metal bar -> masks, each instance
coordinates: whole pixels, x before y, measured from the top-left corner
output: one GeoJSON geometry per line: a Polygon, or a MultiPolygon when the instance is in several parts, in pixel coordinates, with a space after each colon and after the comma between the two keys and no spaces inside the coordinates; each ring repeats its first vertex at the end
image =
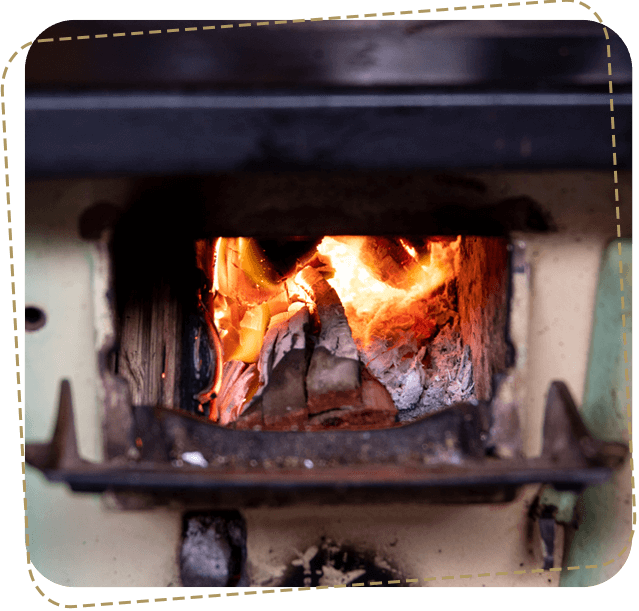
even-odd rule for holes
{"type": "MultiPolygon", "coordinates": [[[[551,385],[546,408],[545,442],[542,456],[536,459],[495,460],[487,457],[479,440],[485,406],[461,404],[421,421],[395,429],[360,432],[313,433],[237,431],[227,430],[172,410],[136,408],[136,435],[147,436],[142,444],[145,454],[123,466],[106,463],[93,465],[77,457],[76,462],[57,464],[47,458],[61,453],[60,446],[75,441],[68,436],[54,438],[50,444],[26,444],[26,463],[41,469],[51,481],[66,482],[76,491],[131,490],[155,494],[186,494],[193,491],[206,493],[228,502],[227,492],[234,494],[234,503],[254,502],[275,496],[283,502],[309,492],[334,499],[352,490],[377,497],[392,490],[413,491],[420,494],[431,492],[440,499],[455,496],[465,498],[475,490],[480,498],[511,497],[517,487],[530,483],[549,483],[561,489],[579,490],[586,485],[603,483],[625,458],[628,449],[622,444],[603,444],[600,451],[610,460],[597,460],[579,451],[588,438],[565,384],[556,381],[551,385]],[[193,468],[180,461],[180,452],[198,449],[208,466],[193,468]],[[447,454],[440,441],[455,438],[456,452],[447,454]],[[570,451],[557,451],[568,446],[570,451]]],[[[73,415],[69,394],[63,386],[57,430],[71,430],[73,415]]]]}
{"type": "MultiPolygon", "coordinates": [[[[527,106],[534,107],[566,107],[582,106],[609,107],[610,95],[589,93],[473,93],[469,94],[455,93],[361,94],[337,94],[333,93],[292,95],[260,94],[256,95],[242,94],[205,94],[137,93],[117,94],[54,95],[38,94],[26,95],[26,112],[65,111],[180,109],[304,109],[331,108],[401,108],[527,106]]],[[[632,93],[615,94],[615,106],[630,106],[632,102],[632,93]]]]}
{"type": "Polygon", "coordinates": [[[431,488],[447,488],[520,486],[533,483],[548,483],[559,486],[576,487],[603,483],[611,476],[612,469],[601,467],[596,468],[555,466],[548,463],[528,463],[506,461],[499,468],[491,469],[482,461],[470,466],[458,466],[411,468],[401,466],[349,469],[351,468],[288,469],[273,474],[260,469],[236,471],[227,471],[178,467],[148,468],[141,467],[115,468],[101,465],[72,470],[44,471],[50,481],[67,482],[76,490],[100,490],[126,488],[158,490],[184,489],[219,490],[226,488],[243,488],[260,487],[341,489],[387,487],[431,488]]]}
{"type": "MultiPolygon", "coordinates": [[[[28,178],[114,175],[188,175],[246,171],[353,170],[486,169],[609,169],[612,159],[610,143],[610,97],[604,94],[500,94],[266,95],[152,94],[129,95],[27,96],[25,119],[26,152],[25,167],[28,178]]],[[[631,168],[631,94],[621,94],[615,98],[616,168],[631,168]]]]}
{"type": "Polygon", "coordinates": [[[38,38],[53,39],[51,44],[34,44],[30,50],[25,72],[27,88],[110,89],[178,89],[235,87],[338,87],[353,86],[376,87],[478,87],[480,91],[501,86],[536,91],[559,90],[598,87],[593,91],[607,92],[607,44],[613,49],[615,92],[631,83],[631,63],[629,53],[617,35],[609,28],[606,41],[599,24],[586,22],[459,21],[449,22],[374,19],[279,24],[266,27],[220,29],[224,22],[175,22],[181,33],[166,34],[167,23],[138,22],[63,22],[50,28],[38,38]],[[92,45],[77,41],[77,37],[107,35],[92,45]],[[82,45],[81,59],[77,59],[77,45],[82,45]],[[198,30],[187,32],[181,28],[187,25],[198,30]],[[160,31],[164,34],[148,36],[148,31],[160,31]],[[115,32],[126,33],[121,37],[112,37],[115,32]],[[130,35],[141,30],[145,35],[130,35]],[[60,43],[59,38],[73,38],[60,43]],[[215,30],[203,30],[215,25],[215,30]]]}

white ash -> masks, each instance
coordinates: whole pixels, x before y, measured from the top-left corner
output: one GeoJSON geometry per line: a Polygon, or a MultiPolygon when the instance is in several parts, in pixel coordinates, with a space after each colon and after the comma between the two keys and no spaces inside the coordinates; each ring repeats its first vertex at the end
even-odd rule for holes
{"type": "Polygon", "coordinates": [[[410,331],[406,332],[395,345],[389,348],[379,341],[362,351],[360,358],[370,371],[388,390],[399,412],[399,421],[407,421],[431,413],[458,402],[474,399],[474,390],[472,366],[469,346],[463,347],[457,325],[454,321],[442,327],[437,335],[425,345],[418,347],[414,338],[410,336],[410,331]],[[429,358],[428,369],[424,364],[429,358]]]}
{"type": "Polygon", "coordinates": [[[366,573],[366,569],[357,569],[347,572],[343,572],[330,565],[324,565],[322,568],[322,576],[319,580],[319,585],[324,586],[324,585],[331,586],[348,584],[354,581],[366,573]]]}
{"type": "Polygon", "coordinates": [[[297,552],[298,558],[293,560],[291,564],[294,566],[303,566],[305,574],[310,574],[311,570],[310,563],[317,554],[319,552],[319,548],[316,546],[312,546],[303,553],[297,552]]]}
{"type": "Polygon", "coordinates": [[[182,454],[181,458],[184,462],[195,466],[199,466],[204,468],[208,467],[208,462],[201,453],[197,451],[191,452],[186,452],[182,454]]]}
{"type": "Polygon", "coordinates": [[[418,352],[411,342],[401,342],[399,346],[395,346],[390,349],[385,349],[378,342],[364,352],[362,360],[368,364],[368,369],[388,390],[398,410],[404,410],[411,409],[418,401],[423,391],[426,379],[422,361],[425,355],[426,347],[422,347],[418,352]],[[417,353],[413,358],[406,358],[406,354],[417,353]],[[375,359],[374,355],[381,353],[375,359]]]}
{"type": "Polygon", "coordinates": [[[274,369],[287,353],[295,349],[304,349],[306,344],[306,337],[305,328],[309,323],[309,313],[308,308],[302,307],[289,318],[286,323],[278,326],[277,340],[275,342],[273,360],[270,370],[274,369]]]}
{"type": "Polygon", "coordinates": [[[419,417],[437,412],[446,407],[462,401],[470,401],[475,400],[472,364],[469,345],[462,348],[459,333],[446,326],[434,340],[431,347],[431,368],[425,371],[426,383],[418,402],[409,411],[399,412],[399,421],[409,421],[419,417]]]}

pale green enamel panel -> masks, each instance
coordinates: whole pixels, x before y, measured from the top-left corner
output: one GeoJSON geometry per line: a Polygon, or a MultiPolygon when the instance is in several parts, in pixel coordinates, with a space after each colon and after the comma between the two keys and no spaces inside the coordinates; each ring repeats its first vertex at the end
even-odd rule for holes
{"type": "MultiPolygon", "coordinates": [[[[613,441],[625,441],[628,420],[627,407],[630,402],[626,397],[626,368],[630,375],[631,357],[631,287],[631,241],[621,240],[621,256],[618,247],[620,241],[616,240],[604,252],[598,286],[587,377],[581,414],[593,435],[598,438],[613,441]],[[620,308],[622,294],[624,298],[624,309],[620,308]],[[625,314],[625,327],[622,327],[622,314],[625,314]],[[623,292],[619,280],[623,278],[623,292]],[[620,274],[619,261],[623,266],[620,274]],[[627,363],[623,352],[627,352],[627,363]]],[[[581,517],[579,527],[563,566],[580,566],[580,570],[562,571],[561,586],[594,586],[606,580],[617,568],[610,565],[606,570],[602,565],[612,559],[618,564],[618,554],[625,544],[621,535],[623,511],[631,511],[624,501],[629,487],[628,468],[619,472],[605,485],[589,487],[577,500],[577,508],[581,517]],[[597,565],[598,569],[584,569],[590,565],[597,565]]]]}

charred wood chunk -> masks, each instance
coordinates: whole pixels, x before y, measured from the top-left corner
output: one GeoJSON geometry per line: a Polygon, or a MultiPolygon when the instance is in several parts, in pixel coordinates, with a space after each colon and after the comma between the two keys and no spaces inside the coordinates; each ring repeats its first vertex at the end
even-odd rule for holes
{"type": "Polygon", "coordinates": [[[362,385],[362,402],[364,407],[361,411],[361,418],[363,423],[379,426],[390,426],[395,423],[398,411],[389,392],[380,382],[367,372],[364,373],[362,385]]]}
{"type": "Polygon", "coordinates": [[[410,288],[411,284],[410,275],[405,272],[418,264],[416,260],[397,239],[376,236],[365,238],[360,254],[361,260],[377,279],[396,288],[410,288]]]}
{"type": "Polygon", "coordinates": [[[315,414],[346,405],[357,406],[361,405],[360,361],[338,357],[325,348],[320,346],[315,349],[312,356],[306,380],[309,413],[315,414]]]}
{"type": "Polygon", "coordinates": [[[293,349],[307,351],[307,341],[306,336],[309,323],[309,311],[305,306],[301,309],[278,323],[271,326],[268,330],[264,338],[258,362],[260,388],[255,396],[260,396],[269,383],[272,372],[287,353],[293,349]]]}
{"type": "Polygon", "coordinates": [[[356,404],[343,406],[337,409],[333,409],[311,416],[306,429],[311,431],[334,428],[352,430],[387,428],[393,426],[396,422],[397,410],[390,395],[383,385],[364,371],[361,389],[361,402],[356,404]]]}
{"type": "Polygon", "coordinates": [[[301,428],[307,419],[308,415],[305,390],[305,377],[308,364],[307,350],[294,349],[285,354],[270,374],[269,384],[265,389],[261,397],[264,427],[272,430],[283,429],[289,429],[293,426],[301,428]]]}
{"type": "Polygon", "coordinates": [[[309,319],[308,308],[304,307],[270,328],[264,339],[258,362],[259,378],[260,387],[253,400],[237,421],[235,429],[246,429],[260,426],[269,429],[285,429],[295,426],[300,427],[306,420],[308,413],[306,406],[305,379],[309,357],[309,346],[306,336],[309,319]]]}
{"type": "Polygon", "coordinates": [[[254,429],[259,430],[264,427],[264,423],[261,398],[251,403],[251,404],[239,417],[234,424],[234,428],[237,430],[250,430],[254,429]]]}
{"type": "Polygon", "coordinates": [[[321,326],[321,330],[317,344],[312,356],[306,382],[309,412],[317,413],[345,405],[361,405],[360,370],[359,355],[341,302],[337,294],[318,270],[306,267],[302,275],[314,294],[321,326]]]}
{"type": "Polygon", "coordinates": [[[307,267],[302,272],[302,278],[309,286],[313,294],[321,326],[319,340],[317,345],[326,349],[334,356],[358,360],[358,353],[343,306],[337,293],[330,285],[318,269],[307,267]]]}

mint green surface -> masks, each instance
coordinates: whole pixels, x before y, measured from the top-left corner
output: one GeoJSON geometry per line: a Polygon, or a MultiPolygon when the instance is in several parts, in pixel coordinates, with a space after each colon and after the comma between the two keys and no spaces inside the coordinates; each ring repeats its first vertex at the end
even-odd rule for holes
{"type": "MultiPolygon", "coordinates": [[[[581,407],[581,415],[594,437],[609,441],[623,441],[623,433],[627,428],[627,407],[625,369],[631,367],[631,240],[621,240],[622,248],[620,257],[618,247],[619,240],[615,240],[604,251],[597,290],[593,328],[583,403],[581,407]],[[626,299],[623,312],[621,306],[621,295],[626,299]],[[622,314],[626,315],[625,328],[622,327],[622,314]],[[628,363],[624,363],[624,349],[628,355],[628,363]],[[619,268],[620,258],[624,267],[621,274],[619,268]],[[620,278],[624,279],[624,291],[620,286],[620,278]],[[624,330],[626,334],[625,347],[622,339],[624,330]]],[[[621,480],[621,476],[618,472],[605,485],[588,487],[577,500],[577,506],[581,519],[567,557],[564,558],[564,566],[581,566],[581,570],[563,571],[559,585],[569,587],[592,586],[602,583],[604,579],[599,569],[585,570],[586,565],[602,565],[610,555],[610,544],[619,514],[615,505],[619,502],[618,491],[628,486],[629,482],[621,480]]]]}

